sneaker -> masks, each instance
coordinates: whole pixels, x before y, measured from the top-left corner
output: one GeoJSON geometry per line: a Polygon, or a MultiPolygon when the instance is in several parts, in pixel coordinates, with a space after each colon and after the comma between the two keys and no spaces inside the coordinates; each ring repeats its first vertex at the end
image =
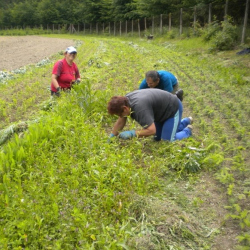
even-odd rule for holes
{"type": "Polygon", "coordinates": [[[192,117],[188,117],[190,121],[190,124],[194,123],[193,122],[193,118],[192,117]]]}
{"type": "Polygon", "coordinates": [[[189,128],[192,132],[193,126],[192,125],[188,125],[187,128],[189,128]]]}
{"type": "Polygon", "coordinates": [[[183,99],[183,90],[182,89],[178,89],[180,90],[176,91],[175,95],[176,93],[176,95],[180,100],[181,102],[183,99]]]}

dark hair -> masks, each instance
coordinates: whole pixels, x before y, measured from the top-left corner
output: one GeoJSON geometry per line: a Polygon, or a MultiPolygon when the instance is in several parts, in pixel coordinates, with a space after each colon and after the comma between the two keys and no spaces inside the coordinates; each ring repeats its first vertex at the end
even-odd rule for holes
{"type": "Polygon", "coordinates": [[[128,100],[128,98],[124,96],[113,96],[109,102],[108,105],[107,110],[108,108],[108,113],[112,115],[118,115],[118,116],[122,115],[123,111],[124,111],[123,108],[125,106],[130,107],[128,100]]]}
{"type": "Polygon", "coordinates": [[[158,72],[154,70],[152,70],[147,72],[146,73],[146,79],[149,78],[150,78],[154,81],[152,82],[156,82],[159,78],[160,80],[160,76],[158,72]]]}

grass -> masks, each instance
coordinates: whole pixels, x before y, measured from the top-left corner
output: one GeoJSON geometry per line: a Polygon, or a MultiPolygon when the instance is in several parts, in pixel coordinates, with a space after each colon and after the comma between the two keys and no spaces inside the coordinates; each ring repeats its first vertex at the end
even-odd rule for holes
{"type": "MultiPolygon", "coordinates": [[[[249,56],[235,57],[235,51],[230,51],[223,54],[209,54],[206,50],[208,46],[199,39],[180,40],[167,40],[160,38],[151,41],[133,38],[116,38],[81,36],[74,37],[84,42],[79,47],[77,61],[82,76],[82,83],[56,101],[50,102],[49,92],[45,91],[47,84],[42,75],[47,79],[51,71],[52,64],[35,70],[32,68],[15,80],[16,89],[28,80],[33,84],[36,75],[45,94],[34,100],[32,91],[28,88],[16,98],[19,108],[16,112],[14,121],[40,118],[35,122],[29,124],[29,129],[25,132],[15,134],[10,141],[2,146],[0,153],[1,168],[0,197],[1,201],[0,232],[0,247],[4,249],[150,249],[249,249],[249,155],[249,122],[249,64],[245,64],[249,56]],[[183,103],[185,116],[194,116],[194,134],[192,138],[174,143],[154,142],[149,138],[126,141],[115,140],[107,144],[108,135],[116,118],[107,115],[106,106],[111,96],[124,94],[137,88],[146,71],[151,69],[166,69],[176,74],[185,94],[183,103]],[[49,102],[46,110],[41,110],[42,101],[49,102]],[[31,117],[28,101],[31,97],[33,113],[31,117]]],[[[13,111],[12,106],[14,102],[8,94],[8,86],[14,86],[14,82],[9,81],[7,86],[1,86],[3,95],[2,104],[7,118],[13,111]]],[[[13,120],[2,119],[1,123],[3,127],[9,126],[13,120]]],[[[127,127],[132,129],[137,125],[130,121],[127,127]]],[[[61,55],[56,55],[53,59],[58,59],[61,55]]]]}

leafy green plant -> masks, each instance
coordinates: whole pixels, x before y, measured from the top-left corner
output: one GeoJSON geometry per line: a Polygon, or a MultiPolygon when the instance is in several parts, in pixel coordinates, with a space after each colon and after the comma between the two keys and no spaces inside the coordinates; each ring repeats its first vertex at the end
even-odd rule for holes
{"type": "Polygon", "coordinates": [[[211,50],[228,50],[233,49],[236,43],[237,39],[237,33],[236,26],[233,25],[229,17],[228,16],[228,20],[222,22],[222,30],[217,32],[213,39],[211,39],[211,50]]]}
{"type": "Polygon", "coordinates": [[[196,37],[200,37],[203,33],[203,29],[201,25],[197,20],[196,22],[192,24],[192,28],[189,28],[189,31],[191,35],[192,36],[196,37]]]}
{"type": "Polygon", "coordinates": [[[203,40],[206,42],[207,42],[213,39],[214,36],[215,38],[216,33],[218,33],[221,29],[221,25],[220,27],[219,21],[216,20],[212,22],[213,23],[207,25],[204,30],[203,36],[203,40]]]}

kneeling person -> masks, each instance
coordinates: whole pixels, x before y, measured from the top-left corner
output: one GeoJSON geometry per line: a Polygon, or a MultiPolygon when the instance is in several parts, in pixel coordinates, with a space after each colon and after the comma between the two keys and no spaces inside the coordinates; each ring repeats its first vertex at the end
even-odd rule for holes
{"type": "Polygon", "coordinates": [[[118,136],[123,139],[128,139],[136,136],[139,137],[145,137],[155,135],[155,140],[166,140],[171,141],[180,140],[184,138],[187,138],[192,135],[192,128],[190,125],[192,118],[191,117],[182,119],[183,107],[181,101],[174,95],[165,91],[157,89],[144,89],[140,90],[137,90],[127,94],[126,96],[116,96],[112,97],[108,104],[108,112],[112,115],[118,115],[119,117],[114,126],[110,135],[110,137],[118,136]],[[129,116],[140,124],[144,128],[141,130],[136,130],[126,131],[119,133],[126,125],[127,117],[129,116]]]}
{"type": "Polygon", "coordinates": [[[183,91],[182,89],[178,89],[179,87],[178,81],[176,77],[171,73],[167,71],[163,70],[155,71],[156,70],[152,70],[147,72],[146,71],[145,78],[141,83],[139,87],[139,89],[153,88],[156,88],[167,91],[173,94],[176,94],[178,98],[182,101],[183,99],[183,91]]]}

